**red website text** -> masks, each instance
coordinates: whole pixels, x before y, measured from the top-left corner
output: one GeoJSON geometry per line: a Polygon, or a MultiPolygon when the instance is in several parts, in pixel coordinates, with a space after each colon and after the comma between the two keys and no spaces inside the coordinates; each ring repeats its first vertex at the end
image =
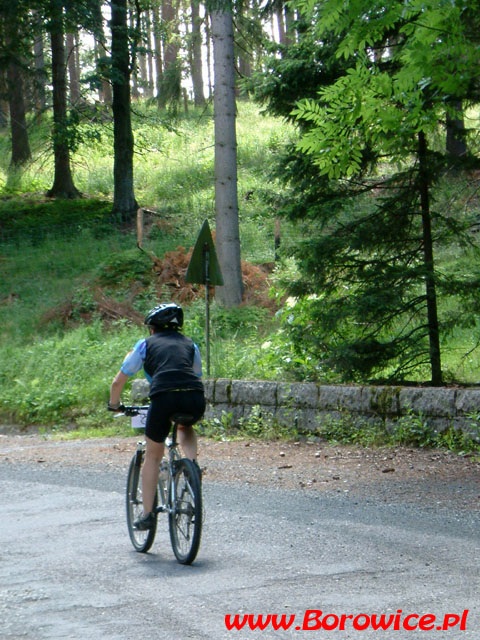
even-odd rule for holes
{"type": "Polygon", "coordinates": [[[348,615],[344,614],[339,615],[315,609],[308,609],[300,620],[295,614],[264,614],[238,614],[225,616],[225,625],[227,629],[232,631],[244,629],[257,630],[286,630],[292,628],[299,631],[325,630],[323,631],[339,630],[344,631],[350,629],[361,631],[368,629],[379,630],[403,630],[412,631],[419,630],[446,631],[455,629],[461,631],[466,630],[467,617],[470,610],[465,610],[460,614],[449,613],[439,616],[432,614],[406,614],[400,608],[396,613],[388,614],[370,614],[361,613],[348,615]]]}

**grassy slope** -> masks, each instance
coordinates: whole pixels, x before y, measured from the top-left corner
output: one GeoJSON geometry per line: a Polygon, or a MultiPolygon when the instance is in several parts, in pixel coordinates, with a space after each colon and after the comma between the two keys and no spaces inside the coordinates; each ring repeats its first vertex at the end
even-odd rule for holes
{"type": "MultiPolygon", "coordinates": [[[[113,145],[109,126],[102,128],[100,140],[92,139],[92,130],[74,156],[75,182],[87,199],[77,202],[47,202],[41,194],[51,185],[52,169],[44,154],[39,154],[32,165],[13,182],[7,180],[6,163],[0,169],[0,183],[4,195],[0,208],[0,252],[3,277],[0,282],[0,416],[16,421],[54,424],[72,420],[85,425],[105,420],[104,406],[110,382],[125,353],[143,332],[129,322],[117,321],[107,329],[95,317],[95,290],[100,283],[108,296],[127,303],[141,313],[158,300],[158,289],[147,281],[151,278],[150,263],[136,248],[136,233],[117,229],[109,221],[108,197],[112,192],[111,157],[104,152],[113,145]],[[78,325],[75,320],[94,313],[92,326],[78,325]],[[132,283],[142,284],[132,293],[132,283]],[[68,315],[68,330],[62,323],[68,315]]],[[[160,257],[179,246],[192,246],[202,222],[208,216],[214,225],[213,128],[211,117],[196,113],[174,124],[175,130],[161,126],[155,111],[146,111],[135,119],[135,138],[138,152],[135,162],[136,193],[139,203],[160,213],[160,225],[148,237],[145,247],[160,257]]],[[[273,260],[273,224],[260,210],[258,191],[264,187],[269,155],[289,133],[288,127],[270,118],[264,118],[250,104],[241,104],[238,122],[239,158],[239,192],[243,259],[262,263],[273,260]]],[[[267,324],[267,313],[252,307],[227,312],[212,305],[212,374],[217,375],[268,377],[273,367],[258,362],[258,326],[267,324]]],[[[190,307],[186,329],[202,346],[204,329],[204,303],[200,300],[190,307]]],[[[7,140],[1,139],[2,157],[8,162],[7,140]]]]}
{"type": "MultiPolygon", "coordinates": [[[[41,131],[34,129],[35,162],[21,175],[7,179],[8,141],[0,136],[0,184],[4,197],[0,202],[0,244],[0,265],[0,418],[62,425],[71,420],[86,427],[110,421],[103,408],[112,376],[141,331],[130,323],[116,320],[107,330],[95,316],[94,289],[101,283],[105,292],[120,301],[126,301],[140,313],[157,301],[158,291],[148,280],[151,276],[143,256],[137,251],[135,234],[116,229],[108,219],[112,180],[112,148],[111,128],[108,123],[96,129],[89,125],[83,125],[84,142],[74,156],[75,182],[87,198],[78,203],[45,202],[42,194],[52,183],[51,159],[42,146],[41,131]],[[62,324],[62,308],[68,305],[71,321],[93,313],[93,322],[90,326],[70,324],[67,331],[62,324]],[[132,295],[131,283],[141,281],[141,290],[132,295]],[[32,211],[36,211],[34,233],[30,224],[32,211]],[[30,197],[16,194],[33,193],[30,197]]],[[[135,186],[138,202],[161,213],[162,224],[152,232],[145,246],[159,257],[180,245],[191,246],[205,217],[214,222],[213,149],[213,127],[210,115],[195,112],[166,128],[155,111],[141,108],[135,120],[136,157],[135,162],[135,186]]],[[[273,260],[273,218],[266,216],[258,193],[265,188],[276,188],[266,180],[271,155],[290,134],[289,127],[275,119],[262,117],[253,105],[240,103],[238,123],[239,193],[243,258],[257,263],[273,260]]],[[[287,377],[293,363],[283,366],[291,356],[275,325],[260,308],[243,308],[228,313],[214,305],[212,309],[212,375],[221,376],[279,379],[287,377]],[[259,344],[258,327],[263,327],[259,344]]],[[[474,352],[464,359],[458,356],[474,346],[474,332],[460,329],[444,352],[444,363],[454,377],[473,382],[478,379],[478,357],[474,352]]],[[[201,300],[189,307],[186,331],[204,346],[204,306],[201,300]]]]}

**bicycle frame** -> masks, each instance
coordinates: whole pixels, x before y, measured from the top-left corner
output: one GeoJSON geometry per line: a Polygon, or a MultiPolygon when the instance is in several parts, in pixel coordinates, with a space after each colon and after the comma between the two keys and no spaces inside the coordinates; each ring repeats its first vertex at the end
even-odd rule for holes
{"type": "Polygon", "coordinates": [[[161,479],[159,476],[159,493],[162,500],[162,504],[157,506],[156,513],[175,513],[175,505],[171,505],[171,495],[175,495],[176,485],[174,467],[176,461],[180,459],[180,455],[178,451],[177,432],[177,423],[174,423],[172,435],[170,441],[166,441],[165,445],[168,449],[168,480],[166,488],[166,496],[162,495],[163,493],[162,487],[160,485],[161,479]]]}
{"type": "MultiPolygon", "coordinates": [[[[177,461],[182,459],[178,450],[177,431],[177,423],[174,424],[171,438],[165,442],[168,452],[168,481],[164,491],[160,485],[161,479],[159,476],[158,489],[158,495],[162,502],[156,508],[156,513],[175,513],[175,504],[171,504],[171,495],[175,495],[176,485],[174,466],[177,461]]],[[[137,497],[137,493],[139,478],[135,475],[131,493],[131,498],[134,502],[137,497]]],[[[137,446],[136,455],[144,455],[145,449],[145,441],[140,441],[137,446]]]]}

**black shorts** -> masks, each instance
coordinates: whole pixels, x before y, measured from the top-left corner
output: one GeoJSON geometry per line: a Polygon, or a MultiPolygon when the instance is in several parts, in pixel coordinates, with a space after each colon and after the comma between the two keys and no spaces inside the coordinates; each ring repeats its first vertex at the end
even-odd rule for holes
{"type": "Polygon", "coordinates": [[[198,390],[186,390],[184,391],[166,391],[152,397],[148,412],[146,421],[145,434],[148,438],[158,443],[163,443],[169,434],[172,423],[172,416],[176,413],[190,414],[193,418],[192,425],[203,417],[206,407],[206,403],[203,391],[198,390]]]}

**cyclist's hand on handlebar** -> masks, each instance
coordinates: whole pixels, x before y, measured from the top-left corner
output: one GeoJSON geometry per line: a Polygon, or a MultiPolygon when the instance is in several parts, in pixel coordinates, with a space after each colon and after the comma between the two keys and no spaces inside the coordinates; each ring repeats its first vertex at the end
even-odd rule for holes
{"type": "Polygon", "coordinates": [[[120,412],[124,411],[125,407],[122,403],[112,403],[109,401],[107,405],[107,410],[111,411],[120,412]]]}

